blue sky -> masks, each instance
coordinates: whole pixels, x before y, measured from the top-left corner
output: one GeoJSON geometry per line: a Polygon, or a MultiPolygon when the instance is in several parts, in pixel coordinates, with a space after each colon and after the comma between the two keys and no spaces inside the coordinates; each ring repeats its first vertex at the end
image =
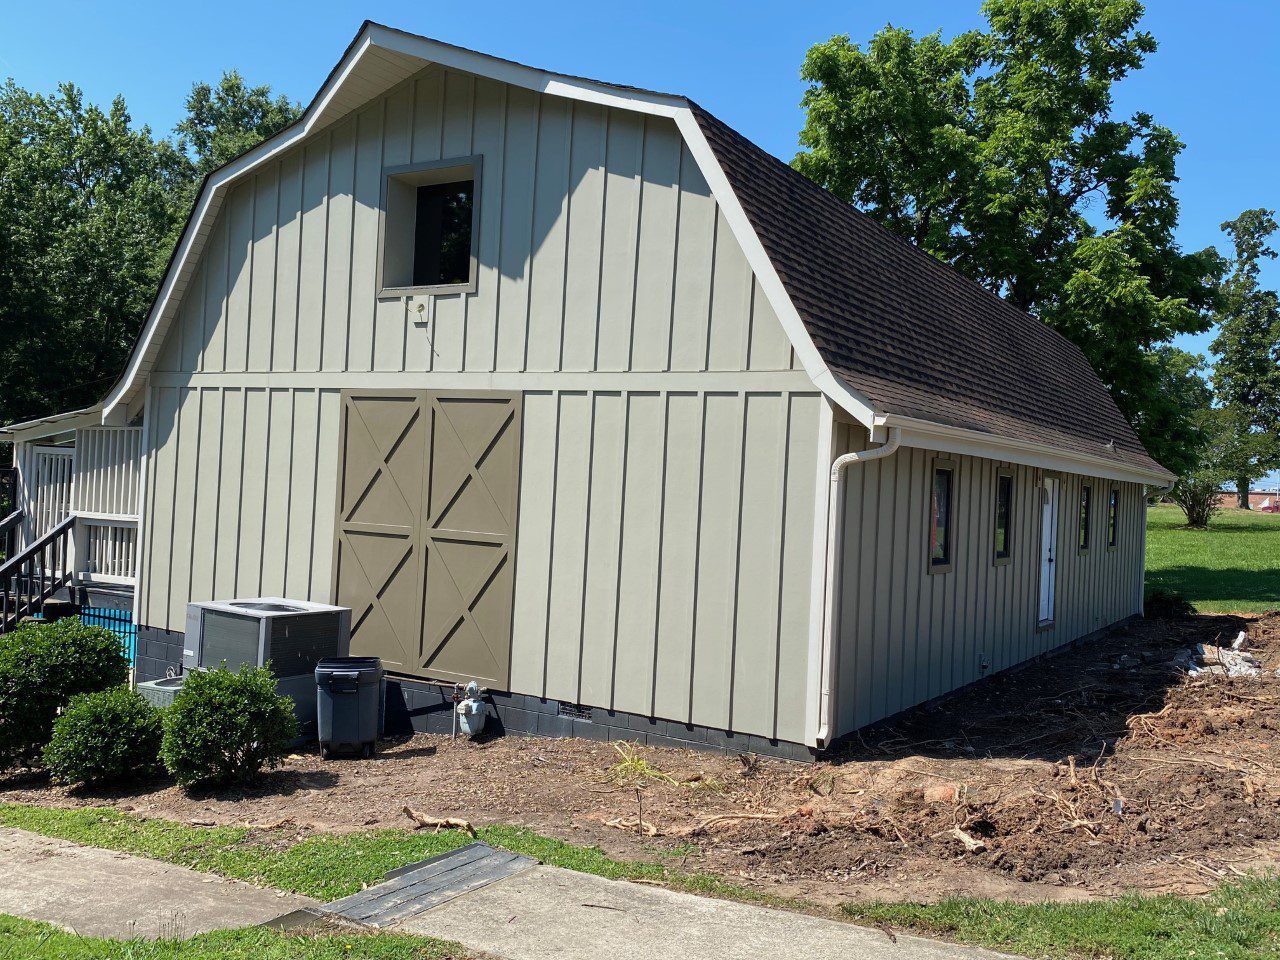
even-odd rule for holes
{"type": "MultiPolygon", "coordinates": [[[[689,95],[774,154],[790,159],[802,121],[798,69],[808,45],[841,32],[863,42],[888,21],[923,34],[940,28],[947,35],[980,25],[979,0],[868,0],[782,4],[776,2],[603,4],[596,2],[452,3],[388,0],[357,5],[321,0],[304,4],[236,1],[211,4],[137,3],[124,15],[116,4],[74,2],[9,4],[0,29],[0,73],[31,89],[47,90],[63,79],[77,82],[95,102],[123,93],[135,119],[167,133],[181,116],[183,100],[194,80],[216,80],[224,69],[236,67],[253,83],[267,83],[304,103],[309,100],[365,18],[550,69],[689,95]]],[[[1210,6],[1190,0],[1152,0],[1144,23],[1161,45],[1144,69],[1117,89],[1118,111],[1146,110],[1177,133],[1188,146],[1180,161],[1181,242],[1190,249],[1223,242],[1217,225],[1250,206],[1280,207],[1280,109],[1280,5],[1266,0],[1220,0],[1210,6]]],[[[1181,340],[1186,348],[1205,353],[1211,334],[1181,340]]],[[[1270,264],[1263,282],[1280,287],[1280,265],[1270,264]]]]}

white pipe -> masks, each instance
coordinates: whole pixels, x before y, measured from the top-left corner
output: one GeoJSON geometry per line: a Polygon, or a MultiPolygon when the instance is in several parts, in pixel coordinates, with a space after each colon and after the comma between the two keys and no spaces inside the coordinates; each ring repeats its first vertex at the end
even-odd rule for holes
{"type": "Polygon", "coordinates": [[[879,447],[839,456],[832,462],[828,506],[828,522],[824,616],[821,653],[822,663],[820,690],[819,723],[816,738],[819,748],[828,746],[835,719],[836,700],[834,690],[839,648],[835,635],[838,608],[837,571],[844,550],[837,550],[843,535],[843,512],[842,479],[846,468],[855,463],[860,464],[892,455],[900,447],[901,427],[890,427],[886,442],[879,447]]]}

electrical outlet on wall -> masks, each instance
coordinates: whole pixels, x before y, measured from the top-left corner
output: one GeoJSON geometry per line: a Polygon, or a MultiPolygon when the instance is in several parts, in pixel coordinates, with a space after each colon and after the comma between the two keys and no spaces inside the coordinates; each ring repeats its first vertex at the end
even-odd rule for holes
{"type": "Polygon", "coordinates": [[[991,663],[989,655],[985,652],[981,652],[979,655],[979,666],[980,672],[985,673],[990,669],[991,663]]]}

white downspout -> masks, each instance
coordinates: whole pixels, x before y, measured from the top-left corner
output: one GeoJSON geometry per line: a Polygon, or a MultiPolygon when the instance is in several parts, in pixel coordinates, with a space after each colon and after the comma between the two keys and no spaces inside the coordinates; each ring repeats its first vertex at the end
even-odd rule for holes
{"type": "Polygon", "coordinates": [[[835,637],[838,608],[836,587],[838,570],[843,551],[836,549],[843,536],[843,507],[842,484],[845,468],[856,463],[860,464],[890,456],[898,450],[901,438],[901,427],[890,427],[886,442],[881,446],[863,451],[844,454],[832,461],[830,474],[824,615],[821,655],[822,659],[819,710],[819,723],[816,738],[819,749],[828,746],[835,720],[835,706],[834,685],[838,662],[839,645],[835,637]]]}

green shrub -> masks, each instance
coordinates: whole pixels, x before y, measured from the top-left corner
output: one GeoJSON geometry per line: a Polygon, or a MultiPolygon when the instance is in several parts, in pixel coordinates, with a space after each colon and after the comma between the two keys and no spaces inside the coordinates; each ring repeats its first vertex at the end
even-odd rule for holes
{"type": "Polygon", "coordinates": [[[56,780],[67,783],[85,783],[119,780],[131,775],[150,773],[158,767],[162,733],[161,714],[140,695],[125,685],[110,690],[80,695],[73,698],[54,724],[52,738],[43,753],[44,764],[56,780]]]}
{"type": "Polygon", "coordinates": [[[165,715],[161,755],[166,769],[182,786],[253,781],[263,769],[280,765],[298,731],[292,700],[276,693],[276,681],[269,669],[242,666],[237,674],[224,669],[188,673],[181,691],[165,715]]]}
{"type": "Polygon", "coordinates": [[[106,690],[127,682],[129,665],[118,638],[108,630],[83,624],[77,617],[50,623],[29,623],[0,638],[0,769],[33,762],[50,739],[55,718],[75,695],[106,690]]]}

